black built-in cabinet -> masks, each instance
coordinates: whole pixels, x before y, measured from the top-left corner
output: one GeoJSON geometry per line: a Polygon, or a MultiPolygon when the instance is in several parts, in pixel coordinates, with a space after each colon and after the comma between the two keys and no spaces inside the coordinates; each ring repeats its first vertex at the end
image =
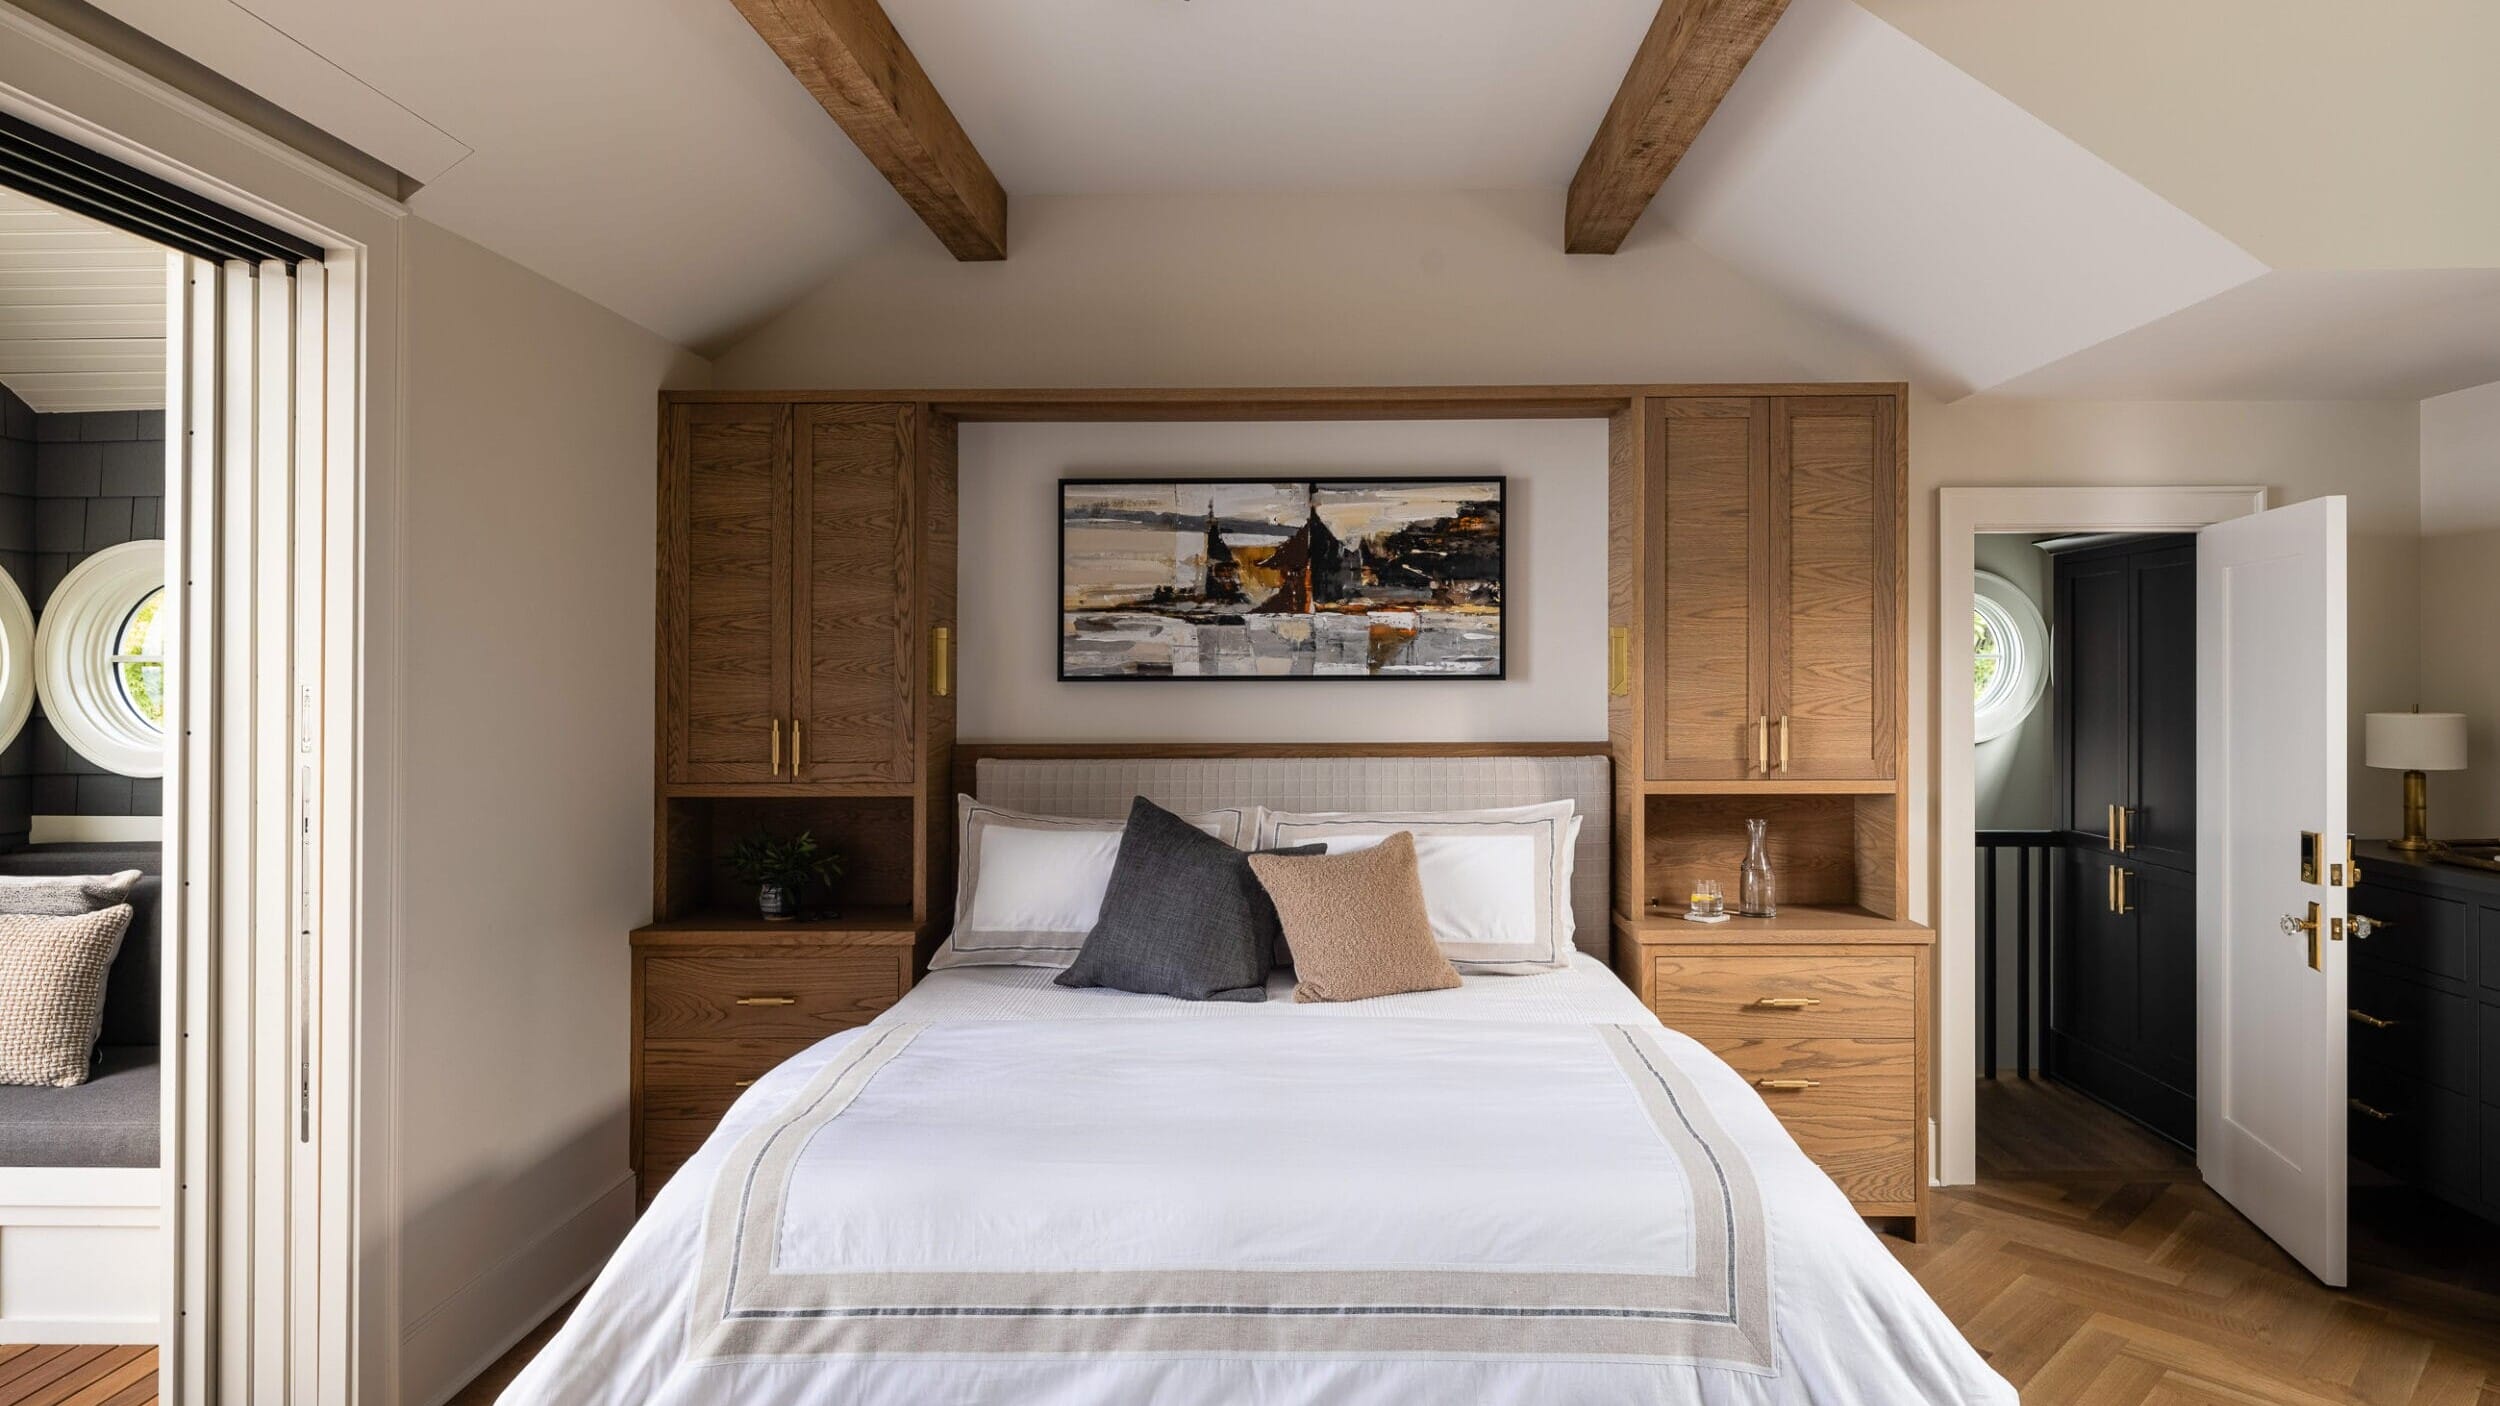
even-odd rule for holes
{"type": "Polygon", "coordinates": [[[2055,559],[2052,691],[2066,872],[2052,953],[2047,1072],[2185,1146],[2194,1144],[2196,1068],[2195,815],[2195,546],[2193,537],[2156,537],[2062,553],[2055,559]]]}
{"type": "Polygon", "coordinates": [[[2404,856],[2378,843],[2356,848],[2363,879],[2351,893],[2351,913],[2377,920],[2368,936],[2350,943],[2349,1040],[2350,1147],[2354,1158],[2485,1219],[2500,1221],[2500,874],[2404,856]]]}

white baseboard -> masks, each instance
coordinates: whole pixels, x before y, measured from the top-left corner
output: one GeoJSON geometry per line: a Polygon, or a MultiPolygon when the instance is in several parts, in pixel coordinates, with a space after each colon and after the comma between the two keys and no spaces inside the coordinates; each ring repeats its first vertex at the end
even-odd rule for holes
{"type": "Polygon", "coordinates": [[[441,1406],[594,1278],[634,1222],[635,1180],[629,1172],[576,1211],[520,1247],[405,1327],[400,1354],[401,1401],[441,1406]]]}
{"type": "Polygon", "coordinates": [[[0,1344],[157,1344],[171,1263],[162,1228],[163,1175],[154,1168],[0,1168],[0,1344]]]}

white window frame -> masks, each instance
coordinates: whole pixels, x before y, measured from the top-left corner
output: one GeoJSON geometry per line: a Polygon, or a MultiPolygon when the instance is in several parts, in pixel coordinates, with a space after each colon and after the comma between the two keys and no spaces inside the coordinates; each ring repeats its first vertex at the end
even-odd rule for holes
{"type": "Polygon", "coordinates": [[[2000,667],[1984,695],[1974,695],[1974,742],[1988,743],[2013,732],[2035,711],[2048,685],[2051,668],[2047,628],[2037,604],[2012,581],[1993,572],[1975,571],[1973,588],[1974,612],[1988,615],[1999,640],[2000,667]]]}
{"type": "Polygon", "coordinates": [[[116,660],[121,633],[132,611],[166,583],[166,545],[162,540],[142,539],[100,550],[71,570],[54,590],[36,628],[35,683],[47,719],[73,751],[111,773],[140,778],[162,777],[165,771],[164,731],[138,716],[121,693],[116,660]]]}
{"type": "Polygon", "coordinates": [[[18,583],[4,571],[0,571],[0,750],[12,745],[30,718],[36,694],[35,622],[31,607],[18,583]]]}

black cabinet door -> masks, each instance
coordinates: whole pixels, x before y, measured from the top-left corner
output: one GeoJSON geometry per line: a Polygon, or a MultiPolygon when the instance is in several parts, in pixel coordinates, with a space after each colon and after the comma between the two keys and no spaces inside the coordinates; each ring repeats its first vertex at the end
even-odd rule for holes
{"type": "Polygon", "coordinates": [[[2137,928],[2137,1042],[2132,1061],[2161,1086],[2139,1116],[2176,1140],[2193,1144],[2197,1061],[2197,976],[2196,885],[2193,876],[2146,866],[2128,866],[2124,892],[2137,928]]]}
{"type": "MultiPolygon", "coordinates": [[[[2114,907],[2113,857],[2100,851],[2080,848],[2068,851],[2067,912],[2058,932],[2053,971],[2052,1031],[2067,1041],[2107,1054],[2131,1049],[2137,1038],[2137,926],[2130,915],[2119,914],[2114,907]]],[[[2061,1067],[2061,1076],[2075,1072],[2061,1067]]]]}
{"type": "Polygon", "coordinates": [[[2133,591],[2126,557],[2057,561],[2053,653],[2064,828],[2082,835],[2107,837],[2111,808],[2133,803],[2130,749],[2133,591]]]}
{"type": "Polygon", "coordinates": [[[2131,725],[2129,855],[2141,863],[2193,870],[2196,844],[2196,605],[2195,550],[2192,544],[2131,555],[2133,720],[2131,725]]]}

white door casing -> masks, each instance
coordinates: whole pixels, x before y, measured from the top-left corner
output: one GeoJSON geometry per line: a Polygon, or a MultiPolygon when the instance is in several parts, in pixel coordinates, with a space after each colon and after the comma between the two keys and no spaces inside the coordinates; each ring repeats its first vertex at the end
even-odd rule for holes
{"type": "Polygon", "coordinates": [[[2345,499],[2329,496],[2214,525],[2201,532],[2198,554],[2198,1162],[2207,1183],[2329,1286],[2346,1283],[2347,1104],[2346,1091],[2347,892],[2323,862],[2309,881],[2302,871],[2302,832],[2320,835],[2328,862],[2343,864],[2347,834],[2347,532],[2345,499]],[[2315,914],[2315,966],[2310,935],[2284,926],[2315,914]]]}

